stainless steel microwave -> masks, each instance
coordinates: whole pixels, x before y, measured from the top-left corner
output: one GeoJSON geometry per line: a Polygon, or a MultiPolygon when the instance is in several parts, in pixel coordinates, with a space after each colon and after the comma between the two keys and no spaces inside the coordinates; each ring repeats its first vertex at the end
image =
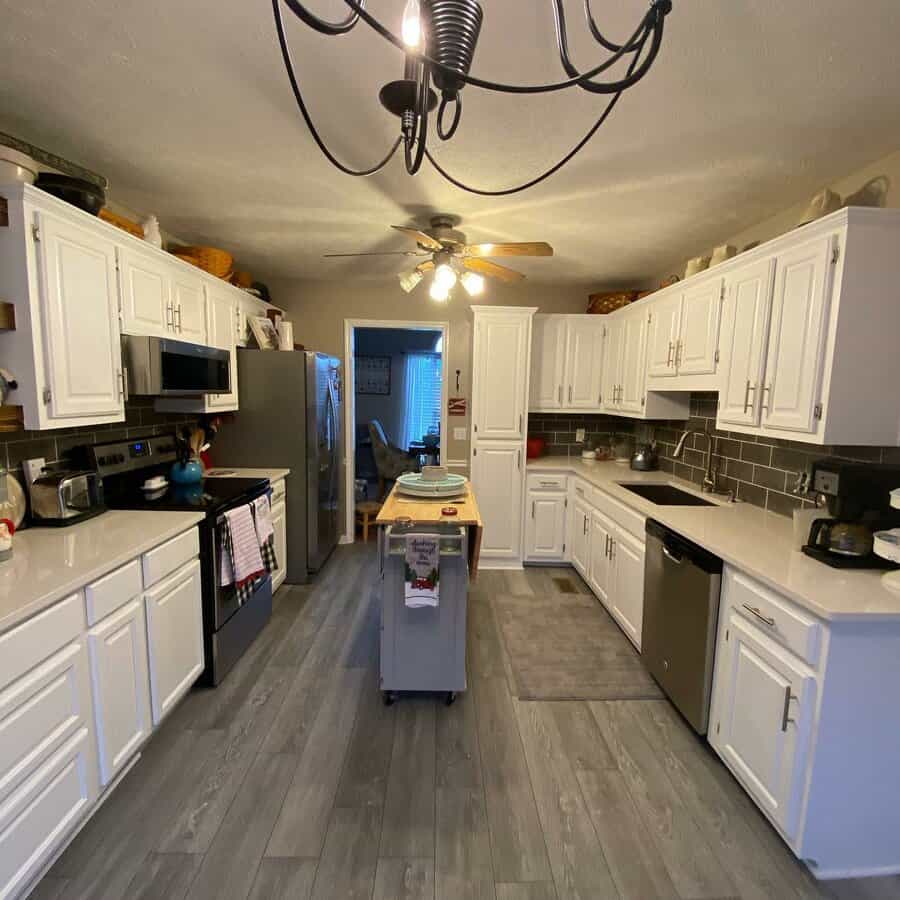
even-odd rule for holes
{"type": "Polygon", "coordinates": [[[159,337],[124,335],[122,339],[123,360],[127,373],[129,393],[141,395],[175,396],[229,393],[231,389],[230,378],[230,354],[227,350],[159,337]]]}

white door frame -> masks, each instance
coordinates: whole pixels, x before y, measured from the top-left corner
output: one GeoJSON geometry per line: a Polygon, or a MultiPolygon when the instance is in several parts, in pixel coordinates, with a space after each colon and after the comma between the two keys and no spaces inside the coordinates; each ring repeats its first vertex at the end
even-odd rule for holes
{"type": "Polygon", "coordinates": [[[344,323],[344,439],[345,497],[345,531],[341,543],[351,543],[355,542],[355,492],[354,488],[355,472],[355,390],[354,333],[356,328],[391,329],[440,332],[442,336],[441,369],[442,384],[441,397],[441,415],[440,420],[442,452],[445,456],[449,438],[447,431],[448,383],[450,321],[375,320],[346,318],[344,323]]]}

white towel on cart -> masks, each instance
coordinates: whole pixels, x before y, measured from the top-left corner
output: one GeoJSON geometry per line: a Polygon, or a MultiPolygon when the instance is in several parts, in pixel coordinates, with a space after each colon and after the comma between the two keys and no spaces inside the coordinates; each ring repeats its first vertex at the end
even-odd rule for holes
{"type": "Polygon", "coordinates": [[[253,500],[255,525],[258,537],[259,545],[262,547],[274,533],[274,528],[272,522],[270,500],[267,493],[253,500]]]}
{"type": "Polygon", "coordinates": [[[409,608],[435,607],[439,606],[440,540],[439,534],[407,534],[406,539],[405,582],[405,605],[409,608]]]}

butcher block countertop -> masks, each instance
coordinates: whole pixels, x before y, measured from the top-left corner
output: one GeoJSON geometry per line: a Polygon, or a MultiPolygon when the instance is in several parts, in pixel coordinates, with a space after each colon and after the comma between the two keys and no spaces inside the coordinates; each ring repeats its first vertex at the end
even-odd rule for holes
{"type": "Polygon", "coordinates": [[[385,526],[394,524],[401,520],[410,520],[417,525],[442,523],[466,526],[469,530],[469,550],[468,555],[470,580],[474,580],[477,574],[483,524],[471,484],[467,482],[465,495],[462,499],[452,500],[430,500],[410,497],[399,494],[396,484],[385,501],[376,520],[376,525],[385,526]],[[458,514],[454,516],[443,515],[442,510],[450,505],[458,509],[458,514]]]}

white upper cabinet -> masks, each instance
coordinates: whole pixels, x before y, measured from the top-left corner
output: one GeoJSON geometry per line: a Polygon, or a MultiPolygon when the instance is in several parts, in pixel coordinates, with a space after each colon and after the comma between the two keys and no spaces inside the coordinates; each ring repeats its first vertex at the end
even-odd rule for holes
{"type": "Polygon", "coordinates": [[[66,421],[109,417],[112,421],[124,419],[124,385],[121,361],[117,295],[115,245],[102,237],[50,214],[38,211],[35,218],[45,359],[44,402],[48,410],[46,427],[57,427],[80,423],[66,421]]]}
{"type": "Polygon", "coordinates": [[[713,375],[716,371],[721,305],[724,294],[724,283],[722,278],[713,278],[685,292],[682,299],[681,318],[676,358],[678,375],[713,375]]]}
{"type": "Polygon", "coordinates": [[[761,392],[762,426],[768,428],[811,433],[815,430],[825,333],[825,326],[831,282],[830,264],[835,246],[833,237],[829,235],[784,252],[775,257],[776,270],[765,379],[761,392]]]}
{"type": "Polygon", "coordinates": [[[673,378],[677,374],[676,365],[676,356],[679,326],[681,317],[682,299],[681,294],[673,294],[662,298],[652,304],[652,316],[649,329],[647,373],[649,377],[660,377],[673,378]]]}
{"type": "Polygon", "coordinates": [[[224,292],[209,289],[207,317],[208,341],[210,345],[230,351],[230,371],[231,391],[226,394],[209,395],[206,401],[210,410],[236,410],[238,406],[238,380],[234,324],[236,305],[232,297],[224,292]]]}
{"type": "Polygon", "coordinates": [[[476,441],[524,439],[526,434],[526,402],[529,378],[531,327],[532,312],[522,313],[516,308],[491,308],[484,312],[476,306],[473,363],[473,437],[476,441]]]}
{"type": "Polygon", "coordinates": [[[604,411],[612,412],[618,410],[618,398],[620,378],[623,334],[624,330],[623,320],[620,316],[614,317],[607,316],[604,331],[603,369],[602,382],[602,394],[604,411]]]}
{"type": "Polygon", "coordinates": [[[720,423],[730,424],[755,425],[759,423],[760,405],[760,386],[762,382],[775,268],[775,259],[763,259],[735,272],[728,279],[722,329],[723,378],[719,399],[718,419],[720,423]]]}
{"type": "Polygon", "coordinates": [[[122,314],[122,329],[124,333],[138,335],[172,336],[175,325],[172,306],[170,266],[165,265],[164,261],[149,253],[144,253],[129,246],[118,248],[119,280],[122,314]]]}
{"type": "Polygon", "coordinates": [[[603,316],[587,315],[566,319],[566,349],[565,353],[566,389],[565,402],[569,408],[599,410],[601,406],[603,359],[603,316]]]}
{"type": "Polygon", "coordinates": [[[536,315],[533,321],[533,334],[529,408],[533,410],[554,410],[562,408],[564,397],[564,357],[566,333],[565,320],[562,316],[546,316],[536,315]]]}
{"type": "Polygon", "coordinates": [[[639,308],[622,316],[622,345],[619,368],[617,408],[625,412],[640,413],[644,405],[645,369],[647,328],[648,324],[646,309],[639,308]]]}
{"type": "Polygon", "coordinates": [[[177,338],[186,342],[207,344],[206,313],[206,305],[203,280],[189,272],[178,271],[172,277],[172,294],[177,338]]]}

